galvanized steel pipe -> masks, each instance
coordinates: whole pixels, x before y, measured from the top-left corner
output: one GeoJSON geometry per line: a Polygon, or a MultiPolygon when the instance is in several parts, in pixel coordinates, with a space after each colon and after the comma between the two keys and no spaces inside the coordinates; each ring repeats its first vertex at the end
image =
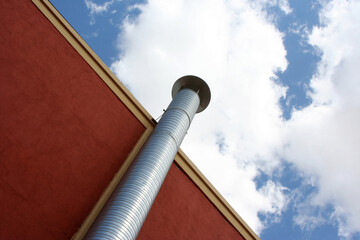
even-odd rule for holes
{"type": "Polygon", "coordinates": [[[134,239],[136,238],[162,184],[184,137],[196,112],[200,112],[206,108],[210,100],[210,91],[206,83],[200,78],[193,76],[186,76],[177,80],[172,89],[173,100],[170,104],[151,135],[112,194],[87,234],[85,239],[134,239]]]}

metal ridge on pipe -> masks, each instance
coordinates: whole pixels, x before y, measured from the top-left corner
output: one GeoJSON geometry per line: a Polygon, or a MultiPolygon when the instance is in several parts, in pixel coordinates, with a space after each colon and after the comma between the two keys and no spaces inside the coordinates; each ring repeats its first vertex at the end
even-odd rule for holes
{"type": "Polygon", "coordinates": [[[111,239],[128,240],[136,238],[141,228],[163,182],[194,116],[197,112],[201,112],[208,106],[211,96],[209,87],[203,80],[195,76],[188,75],[178,79],[174,84],[172,90],[173,99],[151,135],[140,151],[120,182],[117,186],[86,235],[84,239],[111,239]]]}

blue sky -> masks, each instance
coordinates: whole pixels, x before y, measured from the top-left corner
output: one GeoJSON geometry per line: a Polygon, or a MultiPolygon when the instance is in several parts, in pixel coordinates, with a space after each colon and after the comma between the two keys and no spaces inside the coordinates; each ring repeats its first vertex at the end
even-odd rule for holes
{"type": "Polygon", "coordinates": [[[212,101],[208,109],[196,117],[182,146],[185,152],[250,226],[264,239],[360,239],[360,190],[360,149],[360,87],[359,52],[360,32],[360,2],[353,0],[280,0],[226,1],[216,0],[132,1],[128,0],[96,1],[69,1],[51,0],[51,2],[107,65],[141,102],[154,118],[158,117],[170,101],[170,90],[174,81],[183,75],[194,74],[206,80],[212,91],[212,101]]]}

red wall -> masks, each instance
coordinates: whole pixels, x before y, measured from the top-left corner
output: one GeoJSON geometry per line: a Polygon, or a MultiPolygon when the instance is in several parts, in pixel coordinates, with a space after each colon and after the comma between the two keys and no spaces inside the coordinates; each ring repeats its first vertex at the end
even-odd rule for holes
{"type": "MultiPolygon", "coordinates": [[[[0,151],[0,239],[70,239],[92,208],[107,185],[145,129],[55,28],[29,0],[0,1],[0,151]]],[[[139,239],[243,239],[188,177],[173,164],[147,219],[139,235],[139,239]]]]}
{"type": "Polygon", "coordinates": [[[244,239],[237,231],[223,216],[206,197],[182,171],[173,163],[156,199],[140,232],[138,238],[140,240],[151,240],[166,239],[170,240],[177,239],[187,239],[185,240],[198,239],[214,240],[225,239],[244,239]]]}
{"type": "Polygon", "coordinates": [[[90,211],[101,194],[143,132],[145,128],[130,112],[54,27],[30,1],[14,0],[0,2],[0,177],[0,239],[70,239],[90,211]]]}

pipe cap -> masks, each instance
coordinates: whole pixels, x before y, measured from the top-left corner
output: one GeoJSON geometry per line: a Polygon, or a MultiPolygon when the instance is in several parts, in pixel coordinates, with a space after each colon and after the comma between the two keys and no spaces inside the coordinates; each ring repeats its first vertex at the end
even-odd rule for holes
{"type": "Polygon", "coordinates": [[[192,75],[188,75],[180,78],[175,82],[172,88],[172,98],[174,98],[177,93],[178,92],[182,89],[186,88],[191,89],[198,93],[200,100],[200,104],[197,110],[197,113],[201,112],[206,109],[210,101],[211,97],[211,93],[209,88],[205,81],[198,77],[192,75]]]}

